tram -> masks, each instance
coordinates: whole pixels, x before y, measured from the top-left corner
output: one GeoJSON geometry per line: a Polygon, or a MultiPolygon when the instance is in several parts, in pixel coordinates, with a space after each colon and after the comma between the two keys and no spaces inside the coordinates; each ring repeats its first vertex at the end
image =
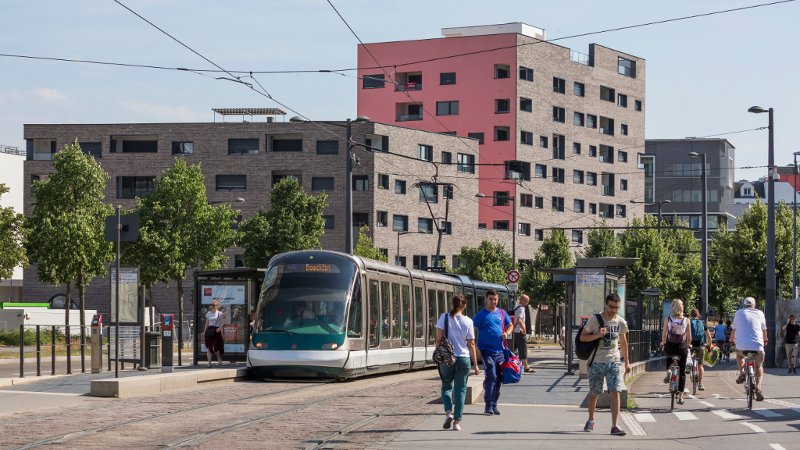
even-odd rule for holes
{"type": "Polygon", "coordinates": [[[266,378],[282,377],[331,378],[341,380],[379,373],[417,369],[432,366],[437,321],[441,314],[449,311],[453,295],[461,292],[467,299],[466,315],[471,317],[483,307],[487,289],[497,289],[500,299],[498,307],[509,310],[509,292],[506,286],[472,280],[465,276],[411,269],[337,252],[317,250],[283,253],[272,258],[266,273],[257,307],[256,318],[247,355],[247,366],[257,377],[266,378]]]}

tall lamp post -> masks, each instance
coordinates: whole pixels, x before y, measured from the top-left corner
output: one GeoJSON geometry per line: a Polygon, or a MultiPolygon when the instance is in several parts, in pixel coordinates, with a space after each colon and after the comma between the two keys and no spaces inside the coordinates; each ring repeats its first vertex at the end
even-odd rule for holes
{"type": "Polygon", "coordinates": [[[776,319],[775,315],[776,287],[775,248],[775,211],[774,178],[775,167],[774,162],[774,133],[773,108],[765,109],[758,106],[753,106],[747,110],[752,113],[768,113],[768,206],[767,256],[766,293],[765,312],[767,327],[767,341],[765,351],[765,367],[775,368],[775,340],[776,336],[775,323],[776,319]]]}
{"type": "Polygon", "coordinates": [[[797,290],[797,275],[796,277],[797,270],[796,266],[797,248],[797,177],[798,171],[797,160],[797,156],[800,155],[800,151],[794,153],[794,166],[793,170],[794,174],[794,188],[793,186],[794,194],[793,208],[794,216],[793,239],[793,272],[792,295],[793,299],[798,297],[797,290]]]}
{"type": "MultiPolygon", "coordinates": [[[[322,122],[329,125],[346,128],[347,151],[345,152],[346,162],[346,204],[345,253],[353,255],[353,215],[352,192],[352,175],[353,161],[352,148],[357,145],[352,140],[352,123],[367,123],[371,120],[365,116],[358,116],[355,120],[347,119],[346,125],[333,122],[322,122]]],[[[290,122],[298,123],[307,122],[302,117],[296,116],[290,119],[290,122]]]]}
{"type": "Polygon", "coordinates": [[[512,202],[512,270],[516,270],[515,245],[515,237],[517,232],[516,227],[516,207],[515,196],[486,196],[485,194],[479,193],[474,196],[477,198],[484,198],[505,199],[512,202]]]}
{"type": "Polygon", "coordinates": [[[702,266],[701,273],[701,305],[700,312],[704,322],[707,318],[708,310],[708,210],[707,187],[707,174],[706,163],[707,157],[706,153],[699,154],[696,152],[690,152],[689,157],[701,157],[701,176],[702,200],[701,249],[701,262],[702,266]]]}
{"type": "Polygon", "coordinates": [[[671,203],[671,200],[667,200],[663,200],[656,202],[645,202],[633,200],[630,200],[630,203],[635,204],[643,204],[646,206],[651,206],[658,205],[658,215],[657,213],[658,221],[658,229],[659,235],[661,231],[662,215],[662,205],[671,203]]]}

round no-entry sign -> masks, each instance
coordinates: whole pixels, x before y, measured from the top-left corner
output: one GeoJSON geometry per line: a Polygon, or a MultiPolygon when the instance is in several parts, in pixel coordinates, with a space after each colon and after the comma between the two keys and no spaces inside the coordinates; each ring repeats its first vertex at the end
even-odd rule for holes
{"type": "Polygon", "coordinates": [[[510,283],[515,283],[519,282],[520,276],[519,272],[515,270],[512,270],[508,272],[507,279],[510,283]]]}

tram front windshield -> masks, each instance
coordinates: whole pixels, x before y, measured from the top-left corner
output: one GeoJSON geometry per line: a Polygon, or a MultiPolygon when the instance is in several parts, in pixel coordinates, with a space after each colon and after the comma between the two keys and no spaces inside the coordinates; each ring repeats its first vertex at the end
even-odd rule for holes
{"type": "Polygon", "coordinates": [[[289,255],[274,262],[268,270],[261,292],[258,309],[258,319],[254,327],[257,332],[281,334],[330,335],[344,333],[346,326],[347,301],[352,287],[356,269],[355,263],[347,258],[332,254],[316,252],[306,252],[301,254],[289,255]]]}

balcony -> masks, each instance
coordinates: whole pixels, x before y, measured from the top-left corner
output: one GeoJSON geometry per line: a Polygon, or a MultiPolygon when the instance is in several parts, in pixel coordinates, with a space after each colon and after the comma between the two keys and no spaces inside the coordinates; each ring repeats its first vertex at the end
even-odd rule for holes
{"type": "Polygon", "coordinates": [[[397,117],[397,121],[399,122],[414,121],[418,121],[423,119],[423,118],[422,114],[408,114],[404,115],[398,115],[397,117]]]}
{"type": "Polygon", "coordinates": [[[605,184],[601,185],[601,194],[604,196],[614,196],[614,186],[612,185],[608,185],[605,184]]]}
{"type": "Polygon", "coordinates": [[[395,91],[415,91],[422,90],[422,82],[412,82],[400,83],[398,82],[395,86],[395,91]]]}
{"type": "Polygon", "coordinates": [[[585,65],[589,66],[590,64],[588,55],[572,50],[570,52],[570,61],[579,63],[585,65]]]}

